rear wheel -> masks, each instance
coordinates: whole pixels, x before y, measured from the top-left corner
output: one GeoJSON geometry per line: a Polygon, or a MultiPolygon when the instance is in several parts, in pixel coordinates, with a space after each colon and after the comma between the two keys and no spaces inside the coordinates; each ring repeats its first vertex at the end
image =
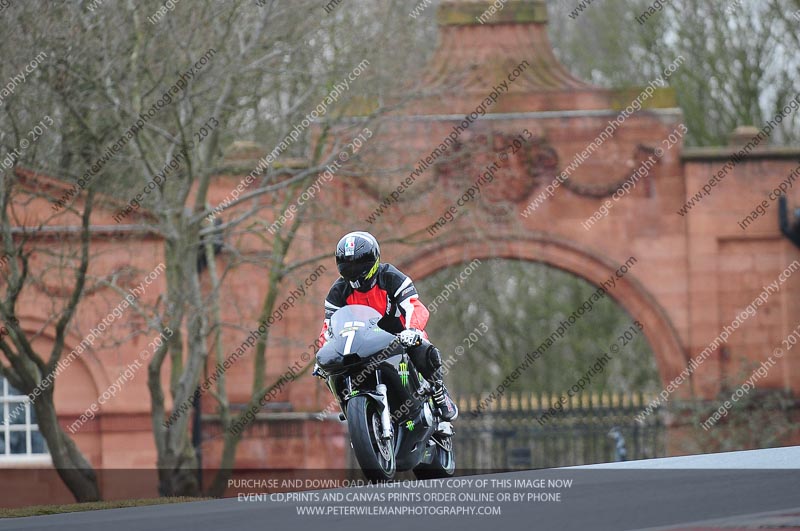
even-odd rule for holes
{"type": "Polygon", "coordinates": [[[371,481],[388,481],[394,478],[396,471],[396,466],[394,452],[394,434],[387,440],[381,439],[381,418],[379,407],[373,398],[366,396],[357,396],[350,399],[347,404],[347,411],[348,427],[352,445],[357,460],[366,477],[371,481]]]}
{"type": "Polygon", "coordinates": [[[435,445],[433,449],[434,455],[430,464],[422,463],[413,469],[415,477],[420,480],[433,479],[443,479],[452,477],[455,472],[455,461],[452,441],[452,437],[444,437],[435,439],[435,445]]]}

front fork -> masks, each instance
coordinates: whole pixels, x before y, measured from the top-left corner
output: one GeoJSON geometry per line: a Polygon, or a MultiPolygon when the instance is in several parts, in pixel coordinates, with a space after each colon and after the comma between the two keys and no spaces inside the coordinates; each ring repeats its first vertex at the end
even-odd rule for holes
{"type": "Polygon", "coordinates": [[[381,374],[380,370],[376,370],[376,391],[383,405],[381,413],[381,431],[382,429],[381,437],[386,440],[391,438],[391,422],[387,392],[387,387],[381,380],[381,374]]]}
{"type": "MultiPolygon", "coordinates": [[[[391,438],[392,430],[391,418],[386,385],[381,380],[381,373],[378,368],[375,372],[376,382],[376,392],[372,395],[381,403],[381,438],[387,440],[391,438]]],[[[353,396],[353,390],[351,377],[347,375],[346,382],[346,390],[347,396],[353,396]]]]}

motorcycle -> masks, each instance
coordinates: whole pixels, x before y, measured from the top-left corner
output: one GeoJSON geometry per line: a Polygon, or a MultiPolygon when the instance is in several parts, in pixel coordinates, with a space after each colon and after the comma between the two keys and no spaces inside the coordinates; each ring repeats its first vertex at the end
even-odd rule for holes
{"type": "Polygon", "coordinates": [[[417,479],[447,478],[453,476],[456,468],[452,442],[453,431],[452,424],[439,418],[433,402],[431,385],[416,370],[405,348],[396,336],[381,329],[378,325],[381,315],[373,308],[361,305],[348,305],[335,312],[331,318],[329,339],[316,355],[319,375],[325,379],[331,392],[337,400],[341,409],[340,420],[346,420],[353,450],[360,467],[369,481],[392,481],[397,471],[412,470],[417,479]]]}

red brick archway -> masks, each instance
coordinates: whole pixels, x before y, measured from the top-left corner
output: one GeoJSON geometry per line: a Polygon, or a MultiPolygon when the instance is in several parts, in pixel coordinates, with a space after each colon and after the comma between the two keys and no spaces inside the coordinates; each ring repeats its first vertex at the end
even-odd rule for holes
{"type": "MultiPolygon", "coordinates": [[[[611,277],[620,265],[613,260],[576,243],[541,232],[534,232],[521,238],[517,235],[497,236],[480,240],[463,238],[419,250],[397,264],[414,279],[421,279],[442,269],[477,259],[505,258],[543,263],[569,272],[597,286],[611,277]]],[[[681,372],[687,363],[678,333],[674,328],[666,312],[651,293],[632,275],[627,275],[622,279],[618,279],[615,287],[609,290],[609,295],[629,313],[643,324],[645,334],[653,350],[661,379],[665,385],[681,372]]],[[[635,273],[635,264],[630,271],[635,273]]]]}
{"type": "MultiPolygon", "coordinates": [[[[796,167],[797,150],[762,147],[750,153],[705,203],[687,214],[678,209],[737,152],[737,146],[685,150],[681,142],[682,115],[671,89],[656,84],[616,91],[592,86],[575,78],[558,62],[548,42],[546,5],[540,0],[512,1],[489,23],[474,22],[483,9],[481,1],[444,1],[439,7],[440,42],[421,82],[423,95],[385,119],[372,142],[392,149],[363,150],[364,168],[404,168],[340,181],[331,201],[344,206],[353,230],[370,230],[382,242],[385,255],[417,278],[473,258],[500,257],[544,262],[600,285],[631,255],[639,261],[611,296],[646,327],[663,383],[668,384],[714,341],[713,353],[691,374],[691,385],[679,385],[676,396],[711,399],[719,393],[728,377],[745,370],[748,361],[759,362],[797,325],[799,276],[788,281],[760,312],[719,348],[718,334],[800,254],[781,234],[775,217],[763,217],[745,232],[735,223],[796,167]],[[517,155],[507,156],[491,182],[486,175],[489,161],[497,161],[509,143],[523,133],[529,138],[517,155]],[[633,188],[617,197],[622,186],[646,160],[650,163],[633,188]],[[484,185],[474,202],[457,201],[480,180],[484,185]],[[633,112],[632,101],[641,102],[642,108],[633,112]]],[[[783,358],[782,369],[766,377],[762,388],[800,390],[800,363],[783,358]]],[[[320,229],[319,240],[336,239],[320,229]]],[[[798,191],[792,190],[789,199],[796,204],[798,191]]]]}

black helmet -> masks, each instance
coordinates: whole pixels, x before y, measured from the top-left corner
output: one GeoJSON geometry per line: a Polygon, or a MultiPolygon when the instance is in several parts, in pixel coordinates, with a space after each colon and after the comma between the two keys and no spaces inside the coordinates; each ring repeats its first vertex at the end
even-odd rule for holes
{"type": "Polygon", "coordinates": [[[338,242],[335,255],[337,267],[340,274],[355,289],[362,291],[367,291],[373,287],[377,281],[377,271],[380,261],[380,249],[377,240],[368,232],[358,231],[349,233],[338,242]]]}

